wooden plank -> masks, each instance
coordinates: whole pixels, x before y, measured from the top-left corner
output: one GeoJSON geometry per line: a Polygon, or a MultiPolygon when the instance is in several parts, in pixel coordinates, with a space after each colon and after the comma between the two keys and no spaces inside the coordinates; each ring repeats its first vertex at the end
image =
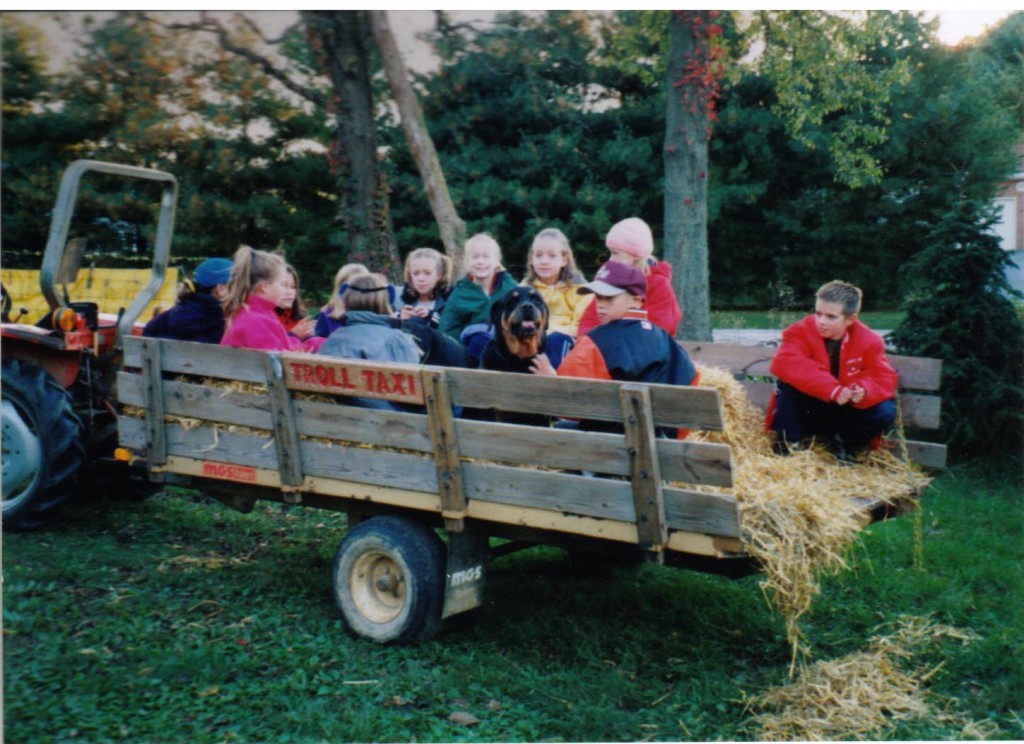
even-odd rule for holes
{"type": "Polygon", "coordinates": [[[943,362],[941,359],[898,355],[887,355],[890,363],[899,374],[899,388],[926,391],[939,391],[941,386],[941,375],[943,362]]]}
{"type": "MultiPolygon", "coordinates": [[[[232,425],[271,430],[273,425],[268,394],[239,392],[210,385],[164,380],[165,414],[232,425]]],[[[140,375],[120,371],[118,375],[118,400],[124,405],[144,407],[146,402],[142,394],[142,379],[140,375]]]]}
{"type": "MultiPolygon", "coordinates": [[[[203,459],[278,471],[277,458],[270,433],[265,436],[231,432],[218,425],[204,425],[186,430],[181,424],[168,423],[165,428],[169,455],[198,459],[203,459]]],[[[119,438],[123,446],[133,449],[140,449],[145,443],[142,434],[143,420],[122,416],[119,420],[119,438]]]]}
{"type": "Polygon", "coordinates": [[[145,447],[148,462],[153,465],[160,465],[167,461],[167,446],[165,434],[164,419],[165,414],[162,369],[162,345],[151,339],[145,339],[141,347],[142,388],[146,423],[146,442],[145,447]]]}
{"type": "Polygon", "coordinates": [[[433,461],[429,456],[413,453],[384,450],[379,448],[354,446],[339,446],[312,440],[301,440],[300,445],[305,465],[305,472],[308,477],[342,480],[376,486],[432,493],[436,500],[439,486],[433,461]]]}
{"type": "MultiPolygon", "coordinates": [[[[432,460],[422,455],[355,446],[336,446],[312,440],[300,440],[300,450],[307,482],[312,477],[343,480],[366,484],[437,493],[437,482],[432,460]]],[[[278,471],[277,453],[270,436],[227,431],[218,426],[208,425],[186,430],[179,424],[167,424],[168,454],[186,458],[278,471]]],[[[122,416],[119,420],[119,436],[122,446],[140,450],[145,443],[143,420],[122,416]]]]}
{"type": "Polygon", "coordinates": [[[426,414],[419,414],[357,407],[338,403],[304,400],[293,396],[293,402],[301,436],[324,438],[369,444],[385,447],[405,449],[425,453],[431,453],[433,449],[426,414]]]}
{"type": "MultiPolygon", "coordinates": [[[[635,523],[635,511],[630,483],[624,480],[586,477],[557,472],[542,471],[481,463],[464,463],[463,470],[469,503],[469,516],[473,517],[473,504],[478,501],[604,519],[635,523]]],[[[740,537],[736,502],[732,496],[694,492],[673,488],[665,488],[664,494],[667,524],[670,530],[680,530],[727,537],[740,537]]]]}
{"type": "Polygon", "coordinates": [[[284,353],[280,355],[284,368],[288,389],[311,392],[373,398],[415,405],[424,405],[424,393],[420,378],[423,367],[418,365],[396,364],[381,362],[371,362],[321,357],[311,357],[307,354],[284,353]]]}
{"type": "Polygon", "coordinates": [[[673,488],[666,488],[663,493],[667,523],[670,529],[737,539],[742,539],[737,502],[735,497],[729,494],[717,494],[673,488]]]}
{"type": "Polygon", "coordinates": [[[143,341],[161,343],[163,356],[163,369],[167,372],[205,377],[215,377],[261,384],[265,382],[264,357],[268,352],[222,346],[215,344],[168,340],[147,339],[129,336],[124,338],[125,367],[136,368],[141,367],[141,348],[143,341]]]}
{"type": "MultiPolygon", "coordinates": [[[[604,474],[624,476],[630,474],[623,435],[617,434],[466,420],[457,420],[456,425],[462,457],[500,462],[505,464],[522,463],[529,467],[599,472],[604,474]]],[[[664,480],[727,487],[732,485],[731,450],[727,445],[658,438],[656,444],[664,480]]]]}
{"type": "Polygon", "coordinates": [[[274,443],[276,448],[281,481],[286,488],[285,501],[289,503],[301,503],[299,489],[304,479],[297,426],[289,392],[286,384],[284,368],[281,358],[275,354],[267,354],[265,358],[266,376],[274,430],[274,443]]]}
{"type": "MultiPolygon", "coordinates": [[[[453,403],[460,406],[543,414],[564,418],[621,421],[621,412],[618,391],[623,382],[523,375],[481,370],[449,369],[449,380],[453,403]]],[[[666,385],[650,385],[656,425],[720,431],[723,425],[721,408],[717,392],[708,388],[686,387],[666,385]]]]}
{"type": "Polygon", "coordinates": [[[655,438],[650,391],[643,385],[625,385],[620,388],[620,396],[631,482],[639,547],[643,550],[660,554],[668,538],[662,490],[663,485],[655,438]]]}
{"type": "MultiPolygon", "coordinates": [[[[907,440],[906,445],[907,455],[911,461],[927,469],[942,469],[946,467],[947,461],[947,445],[911,440],[907,440]]],[[[898,455],[902,457],[903,446],[898,440],[888,439],[883,440],[883,446],[898,455]]]]}
{"type": "Polygon", "coordinates": [[[905,426],[929,429],[939,429],[941,422],[941,397],[933,395],[922,395],[910,393],[900,393],[898,397],[901,415],[905,426]]]}
{"type": "Polygon", "coordinates": [[[706,366],[722,368],[735,375],[756,376],[771,376],[769,366],[777,348],[761,345],[752,345],[691,341],[682,341],[681,343],[693,362],[706,366]]]}
{"type": "MultiPolygon", "coordinates": [[[[769,368],[777,348],[773,346],[707,342],[682,341],[682,345],[687,351],[693,361],[702,365],[722,368],[734,374],[753,377],[766,376],[773,377],[769,368]]],[[[887,354],[888,361],[899,374],[899,387],[903,389],[934,391],[940,390],[942,359],[887,354]]]]}
{"type": "Polygon", "coordinates": [[[423,384],[427,389],[426,398],[429,426],[433,449],[436,477],[446,528],[453,532],[462,532],[467,505],[462,473],[458,433],[454,423],[447,374],[444,369],[434,368],[423,373],[423,384]]]}
{"type": "MultiPolygon", "coordinates": [[[[933,395],[925,395],[910,393],[900,393],[899,398],[905,426],[934,429],[939,427],[940,419],[941,397],[933,395]]],[[[766,410],[774,387],[774,383],[754,381],[742,381],[741,384],[751,402],[762,410],[766,410]]]]}
{"type": "MultiPolygon", "coordinates": [[[[326,438],[427,452],[433,451],[425,415],[357,407],[338,402],[303,400],[300,393],[291,397],[300,436],[326,438]]],[[[195,418],[223,424],[271,430],[273,425],[268,394],[239,392],[210,385],[164,380],[165,414],[188,418],[195,418]]],[[[122,371],[118,373],[118,401],[125,405],[143,407],[145,402],[142,396],[142,379],[140,375],[122,371]]]]}

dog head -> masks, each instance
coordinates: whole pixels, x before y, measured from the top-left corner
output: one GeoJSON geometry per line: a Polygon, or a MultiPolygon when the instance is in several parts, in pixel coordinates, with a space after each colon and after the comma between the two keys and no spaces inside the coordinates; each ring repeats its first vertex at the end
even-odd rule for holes
{"type": "Polygon", "coordinates": [[[506,293],[491,306],[491,321],[495,329],[496,337],[500,334],[506,347],[512,355],[521,359],[529,359],[543,351],[549,319],[549,310],[542,296],[533,288],[526,286],[517,286],[506,293]]]}

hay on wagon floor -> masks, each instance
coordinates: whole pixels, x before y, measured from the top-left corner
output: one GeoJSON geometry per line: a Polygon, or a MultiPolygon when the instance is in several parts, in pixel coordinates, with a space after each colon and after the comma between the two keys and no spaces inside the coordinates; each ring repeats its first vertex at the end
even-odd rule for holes
{"type": "Polygon", "coordinates": [[[916,505],[916,499],[931,480],[913,464],[885,451],[872,452],[857,463],[841,464],[822,447],[796,451],[785,457],[773,454],[770,436],[764,432],[764,414],[748,398],[744,389],[726,370],[700,366],[700,385],[717,389],[723,406],[725,430],[721,432],[697,432],[690,436],[693,440],[725,443],[732,447],[734,480],[733,492],[738,502],[744,545],[765,569],[761,587],[784,618],[795,661],[800,653],[808,654],[798,622],[810,608],[814,597],[820,592],[819,577],[847,568],[846,555],[865,519],[853,499],[880,500],[888,504],[916,505]]]}
{"type": "Polygon", "coordinates": [[[967,642],[977,637],[973,634],[953,627],[936,624],[925,618],[901,618],[895,631],[889,635],[876,635],[869,640],[867,649],[834,660],[820,661],[808,667],[791,683],[771,689],[747,701],[747,709],[756,712],[753,718],[760,740],[804,740],[815,741],[861,739],[874,739],[903,720],[930,718],[960,726],[965,735],[984,732],[977,724],[947,710],[949,705],[935,706],[925,685],[942,666],[929,667],[913,661],[916,655],[945,639],[967,642]]]}

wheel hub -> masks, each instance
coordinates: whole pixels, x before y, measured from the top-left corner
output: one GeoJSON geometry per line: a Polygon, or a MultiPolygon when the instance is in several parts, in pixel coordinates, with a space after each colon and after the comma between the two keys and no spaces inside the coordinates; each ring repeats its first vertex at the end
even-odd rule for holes
{"type": "Polygon", "coordinates": [[[13,402],[5,399],[2,403],[2,481],[3,501],[6,506],[22,498],[31,491],[35,480],[39,475],[42,455],[39,438],[27,419],[13,402]]]}
{"type": "Polygon", "coordinates": [[[406,603],[406,584],[401,567],[392,557],[382,552],[374,551],[363,554],[353,563],[349,579],[351,594],[355,605],[361,615],[371,622],[383,624],[392,621],[400,614],[406,603]]]}

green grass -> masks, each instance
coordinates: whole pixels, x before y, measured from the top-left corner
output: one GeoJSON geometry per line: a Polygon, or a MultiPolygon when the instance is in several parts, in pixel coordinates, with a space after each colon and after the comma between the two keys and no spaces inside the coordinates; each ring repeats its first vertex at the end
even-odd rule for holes
{"type": "MultiPolygon", "coordinates": [[[[806,315],[807,311],[711,311],[711,326],[716,329],[782,329],[806,315]]],[[[887,311],[867,311],[859,314],[859,319],[871,328],[881,330],[893,330],[903,318],[903,312],[896,310],[887,311]]]]}
{"type": "MultiPolygon", "coordinates": [[[[4,534],[4,723],[8,741],[510,741],[749,740],[759,738],[742,700],[786,680],[790,653],[781,619],[766,606],[755,577],[737,581],[674,569],[647,566],[580,569],[554,548],[535,548],[491,563],[484,607],[448,620],[440,636],[418,647],[384,647],[349,636],[335,615],[330,595],[329,563],[345,528],[342,515],[264,503],[245,516],[188,491],[140,501],[103,499],[71,508],[60,523],[44,532],[4,534]],[[452,713],[468,713],[480,721],[471,727],[448,720],[452,713]]],[[[879,627],[903,615],[924,616],[978,633],[975,643],[943,642],[928,661],[944,664],[931,681],[931,693],[975,721],[993,720],[1003,739],[1024,739],[1021,692],[1024,688],[1024,592],[1020,484],[953,471],[940,478],[925,499],[923,570],[914,567],[913,516],[871,526],[856,546],[853,569],[827,581],[805,628],[817,660],[862,649],[879,627]]],[[[893,739],[960,739],[961,729],[936,715],[877,735],[893,739]]]]}

